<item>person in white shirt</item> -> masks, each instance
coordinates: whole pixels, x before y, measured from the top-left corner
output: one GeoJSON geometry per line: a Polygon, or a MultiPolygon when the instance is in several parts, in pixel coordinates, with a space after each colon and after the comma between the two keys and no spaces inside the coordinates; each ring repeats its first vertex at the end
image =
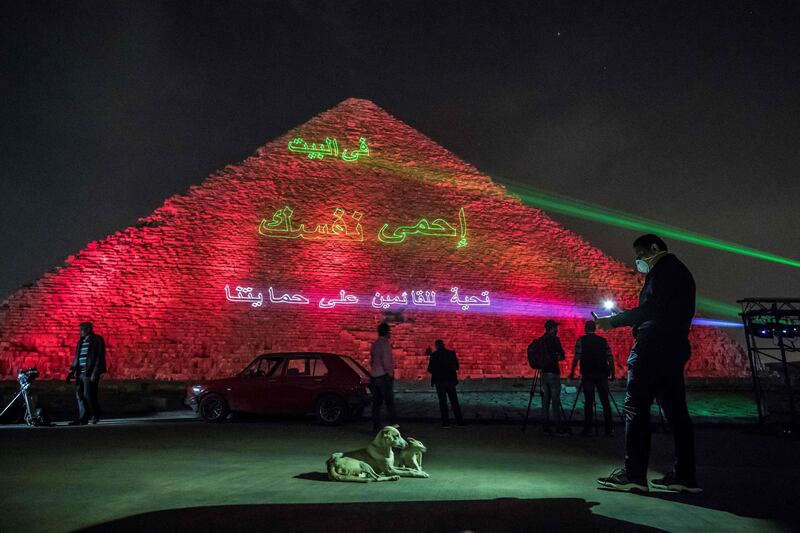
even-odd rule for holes
{"type": "Polygon", "coordinates": [[[385,401],[390,425],[396,425],[396,416],[393,393],[394,371],[394,364],[391,344],[389,340],[390,332],[389,325],[385,322],[378,325],[378,339],[372,343],[370,353],[371,373],[371,385],[373,392],[372,421],[373,425],[373,432],[377,433],[382,427],[380,420],[381,406],[385,401]]]}

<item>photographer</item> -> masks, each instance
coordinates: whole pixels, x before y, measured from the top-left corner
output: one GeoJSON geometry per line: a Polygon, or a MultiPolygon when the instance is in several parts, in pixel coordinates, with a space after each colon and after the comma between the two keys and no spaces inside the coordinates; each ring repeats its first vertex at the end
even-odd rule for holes
{"type": "Polygon", "coordinates": [[[78,418],[70,423],[70,425],[86,425],[91,414],[91,424],[97,424],[100,418],[101,410],[98,403],[98,387],[101,374],[106,373],[105,346],[103,338],[93,332],[92,322],[85,322],[79,325],[80,338],[77,344],[74,358],[67,376],[67,384],[74,376],[76,380],[76,395],[78,406],[78,418]]]}
{"type": "Polygon", "coordinates": [[[430,356],[427,370],[431,375],[431,385],[436,388],[440,409],[442,428],[449,428],[449,413],[447,401],[449,398],[458,427],[464,425],[456,389],[458,383],[457,372],[459,368],[459,363],[455,351],[447,349],[442,340],[435,340],[436,350],[431,352],[430,347],[425,351],[430,356]]]}
{"type": "Polygon", "coordinates": [[[597,390],[603,410],[605,432],[606,436],[613,436],[612,413],[609,400],[609,389],[608,382],[609,374],[614,379],[614,364],[611,350],[607,340],[595,333],[597,324],[592,320],[585,322],[585,335],[576,340],[573,362],[569,376],[570,380],[574,379],[575,369],[579,362],[584,398],[584,427],[582,435],[591,437],[594,414],[594,405],[595,389],[597,390]]]}
{"type": "Polygon", "coordinates": [[[377,433],[382,428],[380,412],[382,403],[386,403],[390,425],[396,425],[396,414],[393,391],[394,379],[394,360],[392,352],[392,346],[390,340],[390,327],[388,323],[382,322],[377,327],[378,339],[373,342],[370,351],[370,359],[371,363],[370,374],[371,386],[373,393],[372,416],[373,433],[377,433]]]}
{"type": "Polygon", "coordinates": [[[674,470],[662,478],[651,482],[654,488],[694,493],[701,492],[695,477],[695,457],[693,427],[687,409],[684,379],[684,367],[690,356],[689,331],[695,308],[695,282],[687,267],[674,255],[668,253],[667,245],[657,236],[650,234],[637,238],[633,244],[637,270],[647,275],[640,294],[638,307],[612,316],[598,319],[597,326],[604,330],[631,325],[636,340],[628,358],[628,379],[624,410],[626,422],[626,442],[625,467],[614,471],[610,476],[597,480],[602,486],[623,491],[637,490],[646,492],[648,487],[646,478],[650,451],[650,409],[654,398],[658,399],[673,432],[676,457],[674,470]]]}
{"type": "Polygon", "coordinates": [[[565,360],[565,354],[558,336],[558,329],[559,323],[549,318],[544,325],[546,333],[539,338],[545,357],[545,363],[540,367],[541,373],[541,383],[542,405],[544,420],[544,433],[552,434],[550,415],[551,405],[553,415],[556,421],[556,435],[562,437],[570,436],[570,431],[566,425],[562,411],[561,397],[560,361],[565,360]]]}

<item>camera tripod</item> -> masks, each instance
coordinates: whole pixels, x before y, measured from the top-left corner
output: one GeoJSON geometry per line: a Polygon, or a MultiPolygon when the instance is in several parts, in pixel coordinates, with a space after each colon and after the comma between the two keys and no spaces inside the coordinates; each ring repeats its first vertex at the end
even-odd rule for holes
{"type": "MultiPolygon", "coordinates": [[[[571,422],[573,416],[584,385],[582,377],[576,390],[576,395],[568,418],[568,422],[571,422]]],[[[616,411],[621,420],[624,422],[624,418],[616,401],[610,391],[608,391],[608,396],[616,411]]],[[[594,414],[593,418],[594,424],[595,434],[599,433],[598,432],[597,405],[598,401],[593,401],[594,414]]],[[[594,393],[599,394],[597,390],[594,393]]],[[[584,416],[586,416],[585,412],[584,416]]]]}
{"type": "MultiPolygon", "coordinates": [[[[583,379],[582,377],[576,391],[576,395],[567,420],[571,422],[574,413],[583,388],[583,379]]],[[[622,422],[625,420],[623,415],[611,391],[609,390],[608,396],[622,422]]],[[[656,399],[656,403],[659,412],[660,424],[662,431],[666,431],[664,416],[660,403],[656,399]]],[[[596,399],[593,403],[594,413],[593,419],[594,423],[595,434],[599,433],[598,432],[597,403],[596,399]]],[[[600,394],[597,390],[595,394],[600,394]]]]}
{"type": "MultiPolygon", "coordinates": [[[[529,401],[526,412],[525,417],[523,422],[522,431],[525,432],[533,399],[536,392],[537,385],[541,386],[541,370],[535,368],[534,375],[530,390],[529,401]]],[[[563,405],[560,405],[561,412],[563,420],[567,420],[564,412],[563,405]]]]}
{"type": "Polygon", "coordinates": [[[30,426],[39,425],[40,415],[35,412],[36,410],[34,401],[30,396],[29,392],[30,386],[30,382],[25,375],[25,377],[19,376],[20,388],[16,394],[0,414],[0,418],[5,414],[20,397],[22,397],[25,405],[25,412],[24,419],[26,424],[30,426]]]}

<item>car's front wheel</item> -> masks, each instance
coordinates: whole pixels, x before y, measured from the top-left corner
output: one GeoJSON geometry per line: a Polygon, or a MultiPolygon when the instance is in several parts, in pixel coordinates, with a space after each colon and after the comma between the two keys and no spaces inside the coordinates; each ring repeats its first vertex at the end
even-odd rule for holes
{"type": "Polygon", "coordinates": [[[340,424],[346,419],[348,410],[345,400],[338,396],[331,394],[327,394],[322,396],[317,400],[315,408],[315,413],[318,420],[325,425],[336,425],[340,424]]]}
{"type": "Polygon", "coordinates": [[[227,402],[221,395],[211,393],[213,394],[208,394],[201,400],[198,411],[200,415],[206,422],[217,423],[224,421],[227,417],[230,411],[227,402]]]}

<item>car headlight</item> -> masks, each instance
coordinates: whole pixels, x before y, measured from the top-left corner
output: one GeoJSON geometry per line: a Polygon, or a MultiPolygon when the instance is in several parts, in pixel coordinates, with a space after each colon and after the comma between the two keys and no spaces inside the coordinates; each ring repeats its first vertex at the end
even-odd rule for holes
{"type": "Polygon", "coordinates": [[[195,385],[191,387],[191,390],[194,395],[198,395],[202,393],[205,389],[205,387],[201,385],[195,385]]]}

